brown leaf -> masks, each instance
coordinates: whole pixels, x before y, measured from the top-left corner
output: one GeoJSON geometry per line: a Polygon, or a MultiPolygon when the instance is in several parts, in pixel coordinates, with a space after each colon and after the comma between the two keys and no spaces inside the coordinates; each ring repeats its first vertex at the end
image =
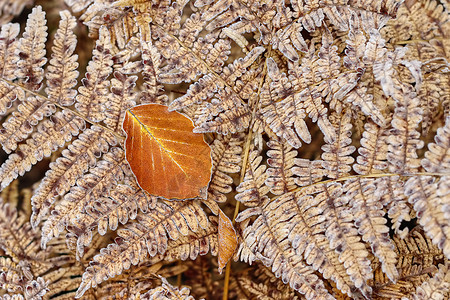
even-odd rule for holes
{"type": "Polygon", "coordinates": [[[230,219],[219,209],[219,217],[218,240],[219,244],[218,249],[218,270],[221,275],[223,269],[227,263],[234,254],[237,247],[237,237],[236,232],[234,228],[230,219]]]}
{"type": "Polygon", "coordinates": [[[211,149],[204,140],[202,134],[196,134],[192,132],[194,126],[188,118],[178,112],[169,112],[166,106],[155,104],[147,104],[134,107],[126,112],[123,127],[128,136],[125,142],[126,158],[141,187],[150,194],[170,199],[183,199],[199,197],[205,198],[208,184],[210,180],[212,164],[210,155],[211,149]]]}

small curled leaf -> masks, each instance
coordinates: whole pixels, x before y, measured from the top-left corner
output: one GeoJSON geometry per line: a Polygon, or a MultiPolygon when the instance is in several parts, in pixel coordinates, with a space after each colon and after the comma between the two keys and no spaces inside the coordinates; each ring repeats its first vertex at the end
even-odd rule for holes
{"type": "Polygon", "coordinates": [[[234,254],[236,250],[238,241],[236,232],[230,219],[219,209],[219,216],[218,239],[219,243],[218,252],[218,270],[221,275],[223,269],[234,254]]]}

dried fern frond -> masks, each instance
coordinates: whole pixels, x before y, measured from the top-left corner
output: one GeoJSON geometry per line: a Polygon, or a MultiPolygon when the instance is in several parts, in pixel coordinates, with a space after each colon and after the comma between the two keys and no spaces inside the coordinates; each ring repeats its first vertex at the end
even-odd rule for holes
{"type": "Polygon", "coordinates": [[[93,126],[79,135],[77,140],[70,145],[62,152],[62,156],[54,162],[50,164],[50,168],[45,179],[40,184],[32,198],[33,210],[31,221],[35,228],[39,223],[49,212],[56,199],[57,196],[61,196],[68,192],[71,187],[75,184],[76,180],[87,171],[89,167],[95,166],[97,158],[104,153],[108,152],[110,145],[116,144],[115,137],[101,128],[93,126]]]}
{"type": "Polygon", "coordinates": [[[4,0],[0,1],[0,25],[3,25],[9,22],[15,17],[19,16],[23,10],[33,4],[34,0],[4,0]]]}
{"type": "Polygon", "coordinates": [[[294,189],[295,185],[295,180],[292,169],[295,166],[294,159],[298,152],[294,150],[288,145],[283,145],[280,140],[271,140],[266,144],[272,149],[267,151],[268,158],[267,163],[269,167],[266,172],[269,176],[266,180],[265,184],[270,187],[270,192],[275,195],[282,195],[294,189]]]}
{"type": "Polygon", "coordinates": [[[233,180],[229,174],[240,172],[240,166],[242,150],[244,140],[242,134],[234,134],[236,135],[219,136],[211,146],[212,150],[212,154],[211,155],[214,162],[211,178],[208,189],[208,199],[211,199],[217,202],[225,202],[227,199],[226,194],[232,191],[230,186],[233,182],[233,180]]]}
{"type": "MultiPolygon", "coordinates": [[[[125,228],[118,231],[119,236],[114,243],[102,250],[100,254],[96,256],[91,264],[83,275],[83,280],[77,292],[77,297],[81,297],[88,288],[94,287],[108,278],[121,274],[123,270],[129,269],[131,265],[136,265],[145,259],[149,254],[151,258],[158,254],[165,255],[168,250],[168,240],[183,241],[183,236],[188,236],[192,232],[200,231],[201,237],[208,235],[208,231],[214,228],[208,220],[204,212],[198,202],[171,202],[166,201],[157,203],[154,209],[150,210],[145,214],[140,212],[134,220],[126,225],[125,228]]],[[[194,260],[198,254],[205,255],[214,244],[216,243],[206,239],[195,244],[192,250],[181,247],[181,251],[171,254],[176,257],[186,259],[189,257],[194,260]]],[[[85,245],[89,245],[90,240],[81,242],[85,245]]]]}
{"type": "Polygon", "coordinates": [[[449,38],[450,26],[448,10],[448,5],[446,11],[440,2],[444,1],[426,0],[422,1],[410,1],[401,6],[398,11],[398,17],[389,21],[386,28],[383,28],[382,32],[391,43],[393,45],[407,43],[408,47],[406,54],[406,58],[423,62],[422,71],[424,75],[422,84],[417,93],[420,105],[423,111],[422,133],[426,134],[431,128],[432,123],[440,118],[439,107],[441,105],[445,107],[447,114],[450,94],[448,71],[445,70],[449,63],[449,58],[448,51],[450,48],[449,38]]]}
{"type": "MultiPolygon", "coordinates": [[[[271,267],[276,277],[280,277],[294,289],[305,295],[307,299],[312,299],[316,297],[332,298],[324,287],[323,282],[313,274],[313,268],[319,268],[323,263],[309,261],[312,267],[307,266],[302,256],[305,249],[300,240],[293,242],[288,230],[279,225],[285,224],[289,225],[291,230],[293,225],[286,221],[293,217],[293,214],[283,210],[283,213],[277,215],[276,211],[281,212],[280,203],[268,202],[267,196],[254,197],[259,194],[265,195],[261,189],[258,193],[258,188],[254,186],[254,192],[250,193],[249,185],[243,195],[250,195],[237,197],[236,199],[243,202],[248,206],[257,206],[243,211],[237,216],[236,221],[240,222],[254,215],[258,216],[256,220],[246,226],[242,235],[243,240],[240,245],[238,252],[242,260],[249,263],[257,259],[262,260],[265,266],[271,267]],[[313,291],[305,281],[311,281],[315,282],[316,289],[313,291]],[[290,242],[295,243],[296,246],[290,247],[290,242]],[[279,209],[273,211],[273,205],[279,209]],[[308,273],[308,277],[302,278],[300,275],[304,276],[308,273]],[[299,247],[303,250],[295,251],[299,247]]],[[[261,176],[258,174],[263,167],[256,168],[260,160],[256,155],[252,155],[257,159],[250,159],[251,164],[247,176],[252,175],[260,181],[261,176]]],[[[246,186],[241,184],[240,188],[246,186]]],[[[286,197],[281,197],[277,199],[283,199],[286,197]]]]}
{"type": "Polygon", "coordinates": [[[322,165],[325,170],[327,170],[326,175],[330,178],[338,178],[347,176],[351,169],[350,165],[355,161],[350,155],[355,151],[355,147],[350,145],[351,141],[351,130],[352,126],[350,120],[351,117],[348,110],[346,110],[340,115],[335,115],[329,116],[336,131],[336,140],[332,142],[328,142],[326,145],[322,146],[323,153],[321,157],[322,159],[322,165]]]}
{"type": "Polygon", "coordinates": [[[68,253],[64,240],[57,240],[51,243],[46,250],[40,250],[39,245],[40,233],[38,229],[33,229],[22,213],[18,213],[15,209],[8,204],[0,203],[0,234],[1,238],[0,247],[4,252],[5,257],[0,260],[0,289],[8,292],[3,295],[3,299],[10,299],[7,297],[18,297],[22,299],[47,299],[52,296],[67,290],[67,287],[77,283],[77,274],[83,269],[82,265],[76,262],[75,257],[68,253]]]}
{"type": "Polygon", "coordinates": [[[104,105],[107,101],[109,81],[106,80],[112,71],[111,67],[113,63],[111,56],[111,46],[109,32],[104,27],[100,31],[100,35],[93,52],[93,58],[87,68],[86,78],[82,80],[83,86],[80,86],[78,95],[76,98],[75,108],[85,117],[89,120],[96,122],[102,121],[105,117],[103,113],[105,109],[104,105]]]}
{"type": "Polygon", "coordinates": [[[381,127],[370,121],[363,126],[365,130],[360,141],[361,147],[358,149],[359,155],[356,160],[358,162],[352,166],[356,173],[364,175],[377,173],[381,172],[387,168],[386,156],[387,148],[386,142],[387,134],[385,128],[381,127]]]}
{"type": "Polygon", "coordinates": [[[45,47],[45,43],[47,36],[47,28],[46,24],[45,13],[40,6],[36,6],[32,11],[27,20],[27,25],[23,34],[23,37],[19,40],[19,44],[17,50],[17,54],[20,58],[17,64],[18,68],[15,73],[15,74],[21,81],[27,87],[34,91],[40,90],[42,80],[44,77],[44,71],[42,67],[46,64],[47,61],[45,47]]]}
{"type": "Polygon", "coordinates": [[[273,273],[267,268],[260,264],[255,264],[255,266],[246,269],[244,272],[236,274],[233,278],[233,282],[236,286],[237,296],[240,299],[251,299],[255,298],[264,299],[278,299],[283,300],[294,299],[292,300],[302,299],[300,295],[294,291],[288,286],[282,283],[282,281],[274,277],[273,273]]]}
{"type": "Polygon", "coordinates": [[[416,172],[420,164],[416,151],[422,148],[424,144],[419,138],[420,134],[415,130],[418,124],[421,120],[421,111],[418,105],[418,101],[413,92],[404,90],[400,98],[396,103],[396,109],[392,121],[392,127],[393,127],[387,140],[388,144],[388,150],[387,159],[389,163],[389,167],[390,171],[399,174],[416,172]]]}
{"type": "Polygon", "coordinates": [[[450,273],[448,269],[448,262],[444,265],[440,265],[439,270],[434,276],[427,281],[423,282],[421,286],[417,287],[416,292],[412,295],[411,299],[421,299],[425,298],[434,299],[444,299],[450,297],[450,285],[449,281],[450,277],[450,273]]]}
{"type": "Polygon", "coordinates": [[[62,232],[66,226],[70,224],[71,220],[76,220],[78,214],[83,210],[85,206],[93,200],[100,198],[102,194],[114,187],[123,177],[125,172],[127,172],[129,167],[126,163],[123,150],[119,148],[113,148],[110,152],[106,153],[100,161],[95,166],[91,167],[88,173],[84,174],[77,180],[77,184],[71,188],[69,192],[64,197],[61,202],[56,205],[52,212],[52,214],[45,222],[42,228],[42,245],[44,248],[48,241],[54,237],[58,237],[60,232],[62,232]]]}
{"type": "Polygon", "coordinates": [[[194,297],[190,296],[190,292],[189,288],[181,288],[183,289],[176,288],[169,284],[165,278],[161,278],[163,284],[159,287],[152,289],[146,293],[141,295],[138,299],[159,299],[163,300],[167,299],[168,300],[173,299],[173,300],[177,299],[184,300],[194,300],[194,297]]]}
{"type": "Polygon", "coordinates": [[[403,239],[394,237],[394,244],[399,258],[397,264],[397,268],[399,272],[399,279],[394,283],[389,280],[385,274],[381,272],[379,261],[374,261],[374,280],[373,287],[376,294],[381,299],[400,299],[404,297],[411,297],[411,294],[424,282],[430,280],[437,271],[436,264],[442,259],[443,255],[441,251],[432,243],[431,239],[427,238],[419,228],[415,228],[403,239]]]}
{"type": "MultiPolygon", "coordinates": [[[[418,214],[419,222],[424,228],[426,232],[444,253],[449,259],[450,255],[450,248],[448,236],[450,233],[450,229],[448,215],[444,213],[444,207],[449,206],[449,191],[444,182],[448,180],[448,176],[443,176],[438,180],[429,176],[416,176],[409,179],[406,184],[405,193],[409,198],[409,202],[414,205],[414,208],[418,214]],[[442,190],[437,187],[442,184],[442,190]]],[[[425,154],[426,158],[422,160],[422,164],[425,169],[430,172],[448,172],[450,165],[450,118],[447,117],[445,126],[439,129],[435,138],[435,142],[428,145],[429,150],[425,154]]]]}
{"type": "Polygon", "coordinates": [[[16,64],[19,58],[16,54],[18,50],[19,43],[16,36],[20,33],[20,28],[18,24],[10,24],[10,23],[2,26],[0,35],[2,40],[0,44],[2,54],[0,58],[1,63],[1,67],[2,77],[8,80],[12,80],[16,78],[15,74],[16,64]]]}
{"type": "Polygon", "coordinates": [[[383,217],[385,213],[382,208],[382,203],[379,202],[377,198],[372,196],[375,190],[375,185],[373,185],[371,180],[356,179],[347,181],[344,186],[349,203],[352,207],[352,211],[354,215],[355,224],[358,229],[358,233],[362,236],[363,241],[369,242],[373,253],[380,261],[382,265],[382,270],[388,277],[391,281],[395,282],[398,276],[398,272],[396,268],[396,255],[393,251],[394,247],[389,237],[389,227],[385,225],[388,221],[383,217]]]}
{"type": "Polygon", "coordinates": [[[46,75],[47,85],[45,91],[52,101],[57,102],[61,105],[66,106],[73,104],[76,92],[73,88],[77,83],[77,78],[79,73],[77,70],[79,64],[77,63],[78,55],[74,54],[77,40],[73,31],[76,25],[76,19],[67,11],[60,12],[61,19],[58,30],[54,38],[52,53],[52,57],[50,60],[46,75]]]}

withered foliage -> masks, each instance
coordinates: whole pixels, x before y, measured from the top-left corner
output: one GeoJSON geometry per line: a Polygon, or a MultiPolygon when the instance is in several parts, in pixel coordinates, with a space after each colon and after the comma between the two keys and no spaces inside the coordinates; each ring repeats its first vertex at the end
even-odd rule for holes
{"type": "Polygon", "coordinates": [[[84,0],[20,1],[0,0],[0,142],[2,146],[0,173],[0,299],[217,299],[225,295],[237,299],[450,299],[450,9],[448,0],[177,0],[84,0]],[[211,147],[212,173],[206,199],[168,200],[141,190],[126,160],[122,122],[127,109],[142,103],[160,103],[189,117],[211,147]],[[217,271],[219,210],[231,217],[239,204],[234,224],[239,241],[230,270],[221,275],[217,271]]]}

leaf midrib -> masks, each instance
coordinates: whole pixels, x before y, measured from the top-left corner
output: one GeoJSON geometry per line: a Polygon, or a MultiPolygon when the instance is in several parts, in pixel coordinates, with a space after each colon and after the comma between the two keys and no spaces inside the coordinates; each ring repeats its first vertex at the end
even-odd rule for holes
{"type": "Polygon", "coordinates": [[[167,155],[180,169],[187,178],[188,176],[188,174],[186,172],[178,162],[173,158],[171,154],[159,141],[150,131],[144,123],[142,123],[140,119],[130,110],[128,110],[133,117],[139,122],[140,126],[144,128],[144,129],[150,136],[150,137],[154,139],[156,143],[160,146],[160,148],[164,150],[164,151],[167,155]]]}

